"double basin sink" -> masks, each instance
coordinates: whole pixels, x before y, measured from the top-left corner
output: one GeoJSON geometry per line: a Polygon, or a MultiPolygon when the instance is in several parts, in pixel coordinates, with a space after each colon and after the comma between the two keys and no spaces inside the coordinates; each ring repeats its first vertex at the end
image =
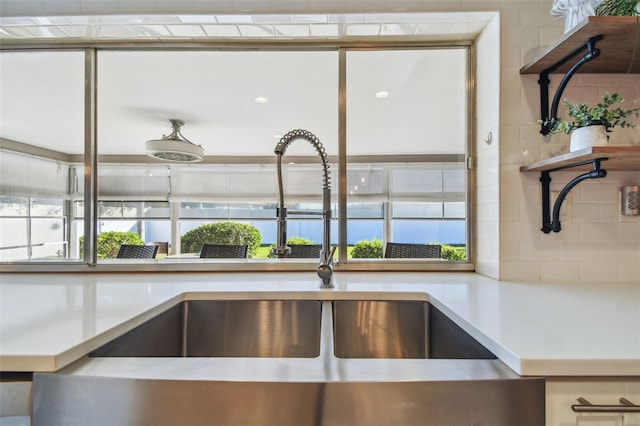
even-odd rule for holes
{"type": "Polygon", "coordinates": [[[32,425],[171,425],[386,426],[439,425],[544,426],[544,379],[520,377],[501,362],[495,355],[435,306],[425,294],[359,294],[347,292],[311,292],[294,294],[288,299],[277,293],[233,294],[188,293],[131,321],[125,333],[104,338],[91,353],[55,374],[34,374],[32,425]]]}
{"type": "Polygon", "coordinates": [[[331,327],[333,354],[338,358],[489,359],[497,358],[493,354],[435,307],[427,301],[397,300],[335,300],[331,301],[309,300],[193,300],[182,302],[91,353],[92,357],[261,357],[312,358],[320,356],[322,327],[331,327]],[[331,319],[323,324],[323,310],[331,310],[331,319]]]}

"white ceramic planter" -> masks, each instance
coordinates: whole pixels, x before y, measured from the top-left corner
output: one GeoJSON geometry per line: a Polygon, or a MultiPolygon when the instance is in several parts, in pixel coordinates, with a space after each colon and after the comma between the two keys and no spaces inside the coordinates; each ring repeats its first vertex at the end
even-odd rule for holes
{"type": "Polygon", "coordinates": [[[606,133],[606,126],[602,125],[593,125],[576,129],[571,132],[570,145],[570,152],[572,152],[595,146],[606,146],[608,142],[608,137],[606,133]]]}

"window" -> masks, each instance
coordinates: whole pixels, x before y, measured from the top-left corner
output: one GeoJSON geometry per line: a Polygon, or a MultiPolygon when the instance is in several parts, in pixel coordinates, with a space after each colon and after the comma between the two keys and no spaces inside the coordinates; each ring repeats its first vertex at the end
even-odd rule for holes
{"type": "MultiPolygon", "coordinates": [[[[207,49],[180,50],[98,50],[97,89],[97,232],[116,231],[136,233],[144,242],[170,241],[170,255],[180,254],[180,237],[197,226],[218,221],[237,221],[258,227],[265,248],[276,241],[276,209],[278,198],[274,146],[286,132],[299,128],[311,131],[321,140],[331,161],[332,215],[331,244],[347,244],[345,263],[366,261],[348,254],[359,241],[437,244],[463,249],[463,255],[468,244],[469,196],[466,163],[468,140],[468,46],[442,47],[435,48],[353,49],[343,49],[218,51],[207,49]],[[171,133],[170,119],[183,120],[182,135],[194,143],[203,145],[207,158],[201,164],[165,163],[145,156],[145,141],[171,133]],[[346,110],[340,108],[340,57],[346,61],[346,110]],[[342,143],[346,149],[346,176],[340,176],[338,153],[342,143]],[[346,139],[341,141],[338,117],[345,117],[346,139]]],[[[0,261],[82,260],[81,244],[86,216],[84,194],[84,137],[83,52],[11,53],[3,52],[3,86],[19,87],[30,92],[29,79],[5,68],[29,66],[58,70],[64,78],[46,73],[49,86],[64,85],[73,101],[38,82],[45,111],[72,110],[76,114],[54,123],[38,108],[41,119],[55,129],[73,127],[65,140],[56,132],[40,132],[37,141],[15,132],[18,150],[2,150],[3,179],[0,183],[0,231],[0,261]],[[20,153],[20,145],[35,146],[37,156],[20,153]],[[51,94],[73,104],[59,106],[51,94]]],[[[322,243],[322,219],[314,213],[322,209],[322,174],[318,154],[305,140],[290,145],[284,157],[285,203],[289,211],[288,237],[322,243]]],[[[31,112],[18,104],[19,115],[7,117],[23,126],[31,112]]]]}
{"type": "Polygon", "coordinates": [[[57,199],[0,196],[0,232],[2,236],[0,250],[0,261],[48,260],[66,259],[68,247],[66,210],[64,201],[57,199]]]}
{"type": "Polygon", "coordinates": [[[351,212],[354,206],[363,206],[363,202],[378,201],[373,210],[383,214],[376,221],[353,214],[348,215],[348,243],[352,245],[356,240],[424,244],[438,244],[463,248],[467,245],[466,220],[466,202],[467,186],[465,160],[468,141],[467,120],[467,69],[468,53],[467,49],[435,49],[353,50],[347,52],[347,152],[351,160],[348,167],[347,210],[351,212]],[[376,161],[374,165],[358,166],[359,158],[376,161]]]}
{"type": "Polygon", "coordinates": [[[0,149],[0,196],[2,213],[0,217],[0,261],[78,261],[75,228],[70,219],[70,203],[77,190],[73,185],[75,181],[71,167],[73,156],[83,154],[84,92],[84,54],[77,51],[20,51],[22,52],[0,52],[0,128],[3,145],[13,149],[0,149]]]}

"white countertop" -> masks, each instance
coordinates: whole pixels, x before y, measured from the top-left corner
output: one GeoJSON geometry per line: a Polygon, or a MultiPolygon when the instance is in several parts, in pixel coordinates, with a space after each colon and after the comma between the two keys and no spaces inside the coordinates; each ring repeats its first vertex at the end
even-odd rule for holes
{"type": "Polygon", "coordinates": [[[364,296],[387,296],[391,293],[426,293],[432,302],[445,310],[450,317],[489,349],[518,374],[532,376],[640,376],[640,282],[605,284],[581,283],[555,284],[500,282],[472,273],[391,273],[339,272],[334,275],[335,290],[320,290],[315,272],[267,273],[69,274],[3,274],[0,283],[0,371],[58,371],[114,337],[121,334],[163,307],[159,306],[187,292],[243,292],[245,297],[262,292],[317,292],[319,298],[327,298],[327,292],[362,292],[364,296]]]}

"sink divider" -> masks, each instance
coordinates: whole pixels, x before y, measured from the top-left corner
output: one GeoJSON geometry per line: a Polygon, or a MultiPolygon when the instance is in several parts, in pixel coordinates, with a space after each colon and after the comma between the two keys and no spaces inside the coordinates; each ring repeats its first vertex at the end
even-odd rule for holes
{"type": "Polygon", "coordinates": [[[321,311],[321,320],[320,331],[321,335],[320,346],[320,357],[327,358],[333,358],[334,351],[333,328],[333,316],[332,301],[323,301],[321,311]]]}
{"type": "Polygon", "coordinates": [[[181,349],[182,357],[187,357],[188,353],[187,339],[188,321],[189,301],[185,301],[183,304],[182,319],[182,340],[181,349]]]}

